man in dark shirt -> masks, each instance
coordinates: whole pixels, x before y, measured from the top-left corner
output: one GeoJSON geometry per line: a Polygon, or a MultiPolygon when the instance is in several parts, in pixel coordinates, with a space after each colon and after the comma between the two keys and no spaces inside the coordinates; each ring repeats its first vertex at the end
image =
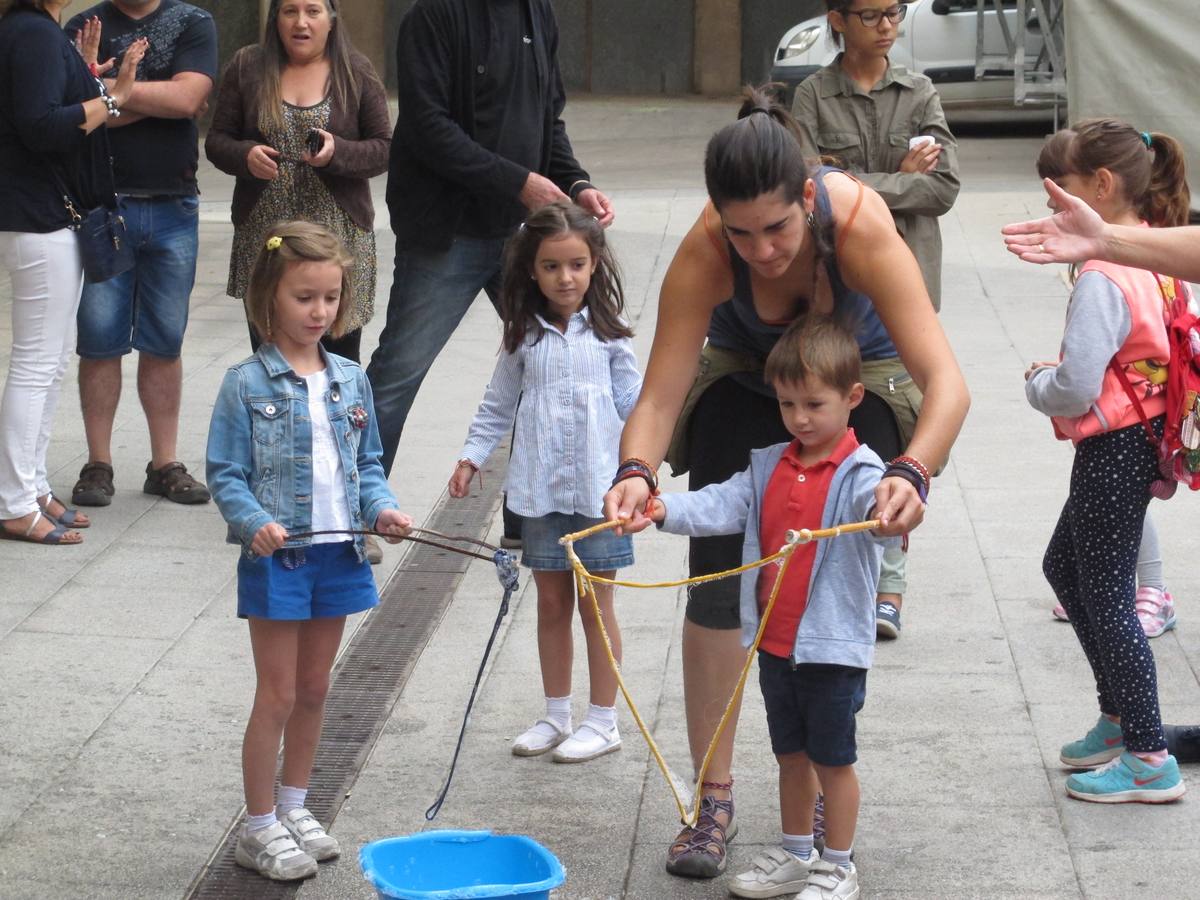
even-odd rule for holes
{"type": "Polygon", "coordinates": [[[423,378],[481,289],[496,303],[504,243],[528,213],[567,195],[606,225],[614,218],[609,199],[589,183],[588,176],[575,159],[560,115],[566,102],[557,61],[558,32],[550,0],[418,0],[400,24],[397,48],[399,111],[392,144],[387,197],[396,244],[395,267],[386,324],[368,369],[383,446],[383,467],[390,472],[405,421],[423,378]]]}
{"type": "Polygon", "coordinates": [[[75,16],[65,27],[71,37],[100,28],[99,62],[120,57],[133,40],[145,36],[150,42],[134,91],[119,117],[109,121],[115,187],[136,253],[135,269],[107,282],[85,285],[78,318],[79,386],[89,454],[73,492],[74,503],[87,506],[108,506],[114,493],[111,443],[113,423],[121,391],[121,356],[138,350],[138,391],[148,423],[151,456],[142,490],[182,503],[208,502],[210,494],[177,459],[176,449],[182,382],[181,349],[195,273],[198,244],[198,136],[195,119],[204,109],[218,69],[216,28],[210,13],[177,0],[108,0],[75,16]]]}

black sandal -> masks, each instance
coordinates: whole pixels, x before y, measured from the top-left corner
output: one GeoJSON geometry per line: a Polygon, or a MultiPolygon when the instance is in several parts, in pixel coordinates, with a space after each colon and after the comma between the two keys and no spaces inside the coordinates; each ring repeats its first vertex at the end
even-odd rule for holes
{"type": "Polygon", "coordinates": [[[146,471],[147,476],[143,489],[144,493],[165,497],[169,500],[182,504],[196,504],[209,502],[211,495],[207,488],[188,473],[183,463],[177,461],[169,463],[158,469],[153,469],[152,462],[147,464],[146,471]]]}

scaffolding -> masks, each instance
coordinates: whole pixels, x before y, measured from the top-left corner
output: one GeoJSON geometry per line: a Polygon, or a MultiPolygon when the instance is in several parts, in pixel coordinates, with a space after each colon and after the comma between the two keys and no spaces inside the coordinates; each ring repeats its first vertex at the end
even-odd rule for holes
{"type": "Polygon", "coordinates": [[[1014,0],[977,0],[975,79],[1012,76],[1014,87],[1014,103],[1019,106],[1030,105],[1053,105],[1056,109],[1067,100],[1065,38],[1063,12],[1066,0],[1015,0],[1014,24],[1010,26],[1006,13],[1014,10],[1014,0]],[[985,52],[985,17],[994,14],[1004,41],[1006,53],[985,52]],[[1041,38],[1036,55],[1030,50],[1034,33],[1041,38]]]}

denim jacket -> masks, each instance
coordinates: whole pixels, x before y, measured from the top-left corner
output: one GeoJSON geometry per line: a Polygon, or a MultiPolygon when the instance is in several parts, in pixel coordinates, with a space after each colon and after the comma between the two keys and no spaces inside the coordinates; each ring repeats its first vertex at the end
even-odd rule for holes
{"type": "MultiPolygon", "coordinates": [[[[255,355],[228,369],[213,409],[207,448],[207,483],[228,527],[228,542],[241,544],[247,557],[255,534],[266,524],[278,521],[290,534],[311,531],[312,437],[306,385],[273,344],[264,344],[255,355]]],[[[325,402],[341,458],[352,529],[372,528],[383,509],[399,509],[380,464],[381,446],[370,387],[362,369],[351,361],[321,350],[331,385],[325,402]]],[[[365,559],[364,537],[358,534],[353,540],[360,561],[365,559]]],[[[310,545],[310,539],[288,539],[287,548],[310,545]]]]}

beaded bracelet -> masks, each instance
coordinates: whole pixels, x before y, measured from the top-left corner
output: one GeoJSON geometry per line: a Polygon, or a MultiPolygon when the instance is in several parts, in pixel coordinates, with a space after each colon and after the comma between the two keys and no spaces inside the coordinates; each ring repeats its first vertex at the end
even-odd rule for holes
{"type": "Polygon", "coordinates": [[[927,503],[928,489],[918,473],[908,466],[892,463],[886,468],[883,477],[899,477],[911,484],[917,492],[922,503],[927,503]]]}
{"type": "Polygon", "coordinates": [[[114,118],[120,117],[121,113],[116,101],[109,93],[102,79],[98,77],[94,78],[99,88],[99,96],[104,103],[109,117],[114,118]]]}

